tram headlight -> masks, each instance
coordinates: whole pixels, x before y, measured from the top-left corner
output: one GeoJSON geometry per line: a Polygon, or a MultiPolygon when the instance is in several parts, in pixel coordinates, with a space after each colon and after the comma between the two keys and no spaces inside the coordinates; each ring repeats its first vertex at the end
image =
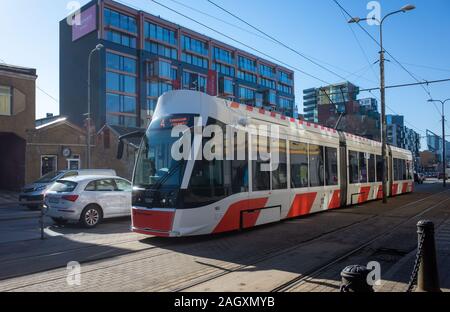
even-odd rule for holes
{"type": "Polygon", "coordinates": [[[169,208],[174,208],[176,207],[177,199],[177,195],[178,195],[176,191],[170,191],[172,192],[168,192],[161,201],[161,203],[164,207],[169,208]]]}

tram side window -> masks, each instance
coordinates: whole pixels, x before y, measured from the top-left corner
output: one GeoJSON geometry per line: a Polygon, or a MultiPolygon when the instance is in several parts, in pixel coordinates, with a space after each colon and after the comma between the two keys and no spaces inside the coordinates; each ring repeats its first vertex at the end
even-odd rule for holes
{"type": "Polygon", "coordinates": [[[400,160],[401,170],[401,180],[405,180],[407,179],[406,176],[406,161],[403,159],[400,160]]]}
{"type": "Polygon", "coordinates": [[[375,170],[376,166],[375,161],[375,155],[371,154],[370,153],[370,157],[368,163],[368,168],[369,182],[371,183],[375,182],[376,178],[375,170]]]}
{"type": "Polygon", "coordinates": [[[323,146],[321,146],[310,144],[309,147],[309,158],[310,186],[313,187],[324,186],[324,150],[323,146]]]}
{"type": "Polygon", "coordinates": [[[253,178],[253,191],[259,191],[270,190],[270,156],[265,159],[261,158],[268,153],[270,153],[270,149],[268,137],[258,136],[252,136],[253,152],[253,159],[252,166],[253,172],[252,176],[253,178]]]}
{"type": "Polygon", "coordinates": [[[248,135],[244,132],[234,133],[234,154],[231,161],[232,179],[232,193],[235,194],[248,191],[248,182],[249,178],[248,171],[248,135]]]}
{"type": "Polygon", "coordinates": [[[398,162],[399,160],[395,158],[393,158],[393,181],[398,181],[399,179],[399,162],[398,162]]]}
{"type": "Polygon", "coordinates": [[[360,183],[367,183],[367,160],[365,154],[366,153],[360,152],[359,155],[359,179],[360,183]]]}
{"type": "Polygon", "coordinates": [[[290,141],[290,159],[291,181],[291,188],[301,188],[308,187],[308,145],[305,143],[294,142],[290,141]]]}
{"type": "Polygon", "coordinates": [[[337,153],[337,149],[335,148],[329,147],[325,147],[325,166],[326,172],[325,170],[326,178],[326,184],[327,186],[338,185],[338,168],[337,153]]]}
{"type": "Polygon", "coordinates": [[[283,189],[287,189],[287,153],[286,140],[281,139],[276,141],[272,153],[273,170],[272,175],[272,189],[274,190],[283,189]],[[278,152],[278,166],[273,162],[277,159],[273,155],[278,152]]]}
{"type": "Polygon", "coordinates": [[[382,182],[382,173],[383,169],[382,158],[380,155],[376,155],[376,170],[377,182],[382,182]]]}
{"type": "Polygon", "coordinates": [[[349,151],[349,163],[348,161],[349,167],[349,179],[351,184],[354,184],[359,183],[358,161],[358,152],[353,151],[349,151]]]}

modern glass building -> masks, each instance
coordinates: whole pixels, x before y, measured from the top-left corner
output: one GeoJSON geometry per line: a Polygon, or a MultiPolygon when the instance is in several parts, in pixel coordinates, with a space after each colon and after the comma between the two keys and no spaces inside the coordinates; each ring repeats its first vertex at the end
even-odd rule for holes
{"type": "Polygon", "coordinates": [[[239,102],[277,112],[293,117],[297,115],[294,94],[294,72],[279,65],[150,14],[110,0],[95,0],[82,7],[79,20],[70,17],[60,21],[60,113],[68,117],[77,124],[83,124],[87,110],[87,97],[88,55],[100,42],[105,48],[93,54],[91,71],[92,75],[91,89],[93,119],[98,130],[104,123],[129,127],[145,127],[149,124],[159,96],[167,91],[175,89],[191,89],[219,96],[239,102]]]}
{"type": "MultiPolygon", "coordinates": [[[[304,120],[311,122],[321,122],[319,114],[320,108],[321,105],[332,106],[336,113],[345,113],[349,102],[356,102],[356,99],[359,93],[359,88],[348,82],[344,82],[317,88],[304,89],[303,93],[304,107],[304,120]]],[[[325,110],[329,110],[327,107],[325,110]]]]}

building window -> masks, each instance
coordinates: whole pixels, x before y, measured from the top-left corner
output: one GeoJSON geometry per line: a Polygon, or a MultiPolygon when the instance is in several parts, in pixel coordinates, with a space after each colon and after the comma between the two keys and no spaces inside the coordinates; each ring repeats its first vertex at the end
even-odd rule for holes
{"type": "Polygon", "coordinates": [[[256,85],[257,81],[257,76],[253,74],[247,72],[241,71],[238,70],[237,75],[238,78],[242,80],[244,80],[248,82],[255,83],[256,85]]]}
{"type": "Polygon", "coordinates": [[[10,87],[4,86],[0,86],[0,115],[7,116],[11,116],[12,114],[12,88],[10,87]]]}
{"type": "Polygon", "coordinates": [[[147,38],[165,42],[172,45],[177,45],[177,39],[175,31],[169,29],[149,22],[145,22],[145,37],[147,38]]]}
{"type": "Polygon", "coordinates": [[[206,92],[207,88],[207,80],[205,76],[200,75],[196,73],[194,73],[183,71],[183,88],[185,89],[198,91],[202,92],[206,92]]]}
{"type": "Polygon", "coordinates": [[[80,159],[67,159],[67,169],[70,170],[79,170],[80,168],[80,159]]]}
{"type": "Polygon", "coordinates": [[[253,72],[256,72],[256,62],[253,60],[249,58],[243,56],[239,56],[238,59],[238,64],[240,69],[253,72]]]}
{"type": "Polygon", "coordinates": [[[209,62],[207,58],[203,58],[192,54],[182,52],[182,61],[193,65],[207,69],[209,66],[209,62]]]}
{"type": "Polygon", "coordinates": [[[288,94],[292,94],[293,93],[292,89],[293,91],[292,87],[285,85],[281,83],[279,83],[278,86],[278,91],[288,94]]]}
{"type": "Polygon", "coordinates": [[[163,60],[158,60],[147,64],[147,76],[150,77],[156,77],[161,79],[170,80],[174,80],[173,75],[171,63],[163,60]]]}
{"type": "Polygon", "coordinates": [[[105,7],[104,12],[105,25],[107,25],[115,27],[131,33],[137,33],[137,27],[136,20],[135,18],[118,12],[105,7]]]}
{"type": "Polygon", "coordinates": [[[220,94],[233,95],[234,93],[233,81],[224,77],[221,77],[220,79],[219,88],[219,92],[220,94]]]}
{"type": "Polygon", "coordinates": [[[209,53],[208,44],[199,40],[190,37],[185,35],[182,35],[182,41],[181,46],[182,44],[182,49],[186,51],[190,51],[195,52],[202,55],[208,56],[209,53]]]}
{"type": "Polygon", "coordinates": [[[131,76],[123,75],[117,73],[111,72],[107,72],[106,76],[106,80],[107,90],[111,91],[122,92],[130,94],[136,94],[136,78],[131,76]]]}
{"type": "Polygon", "coordinates": [[[43,176],[49,173],[52,173],[57,171],[57,156],[53,155],[44,155],[46,156],[41,156],[41,176],[43,176]]]}
{"type": "Polygon", "coordinates": [[[280,71],[279,74],[279,82],[289,85],[293,85],[292,75],[282,71],[280,71]]]}
{"type": "Polygon", "coordinates": [[[255,92],[253,89],[245,88],[247,87],[240,86],[239,89],[239,99],[240,103],[254,106],[255,104],[255,92]]]}
{"type": "Polygon", "coordinates": [[[134,97],[127,96],[110,93],[106,93],[106,109],[107,113],[121,113],[136,114],[136,98],[134,97]]]}
{"type": "Polygon", "coordinates": [[[232,52],[216,47],[214,47],[213,54],[213,58],[214,60],[218,60],[222,62],[229,63],[227,64],[233,65],[234,63],[234,57],[232,52]]]}
{"type": "Polygon", "coordinates": [[[106,55],[106,64],[108,69],[110,69],[124,72],[132,74],[136,74],[136,61],[135,59],[123,56],[109,52],[107,52],[106,55]]]}
{"type": "Polygon", "coordinates": [[[149,41],[145,42],[145,50],[154,54],[157,55],[164,57],[169,58],[176,60],[178,59],[178,53],[177,49],[165,46],[165,45],[159,43],[153,42],[147,42],[149,41]]]}
{"type": "Polygon", "coordinates": [[[288,110],[289,111],[293,109],[294,103],[292,99],[289,99],[281,97],[279,99],[279,107],[284,110],[288,110]]]}
{"type": "Polygon", "coordinates": [[[107,32],[106,30],[106,40],[122,45],[135,49],[136,47],[136,39],[135,37],[120,33],[121,32],[112,31],[108,30],[107,32]]]}
{"type": "Polygon", "coordinates": [[[259,84],[262,86],[275,90],[276,88],[276,86],[275,81],[268,79],[264,78],[260,78],[259,84]]]}
{"type": "Polygon", "coordinates": [[[122,114],[107,113],[107,124],[113,125],[117,125],[127,127],[136,127],[137,123],[137,117],[135,116],[121,115],[122,114]]]}
{"type": "Polygon", "coordinates": [[[156,98],[160,96],[164,93],[172,90],[173,89],[171,84],[163,82],[154,81],[147,83],[147,96],[150,97],[156,97],[156,98]]]}
{"type": "Polygon", "coordinates": [[[259,64],[259,73],[263,76],[273,79],[275,79],[275,69],[269,66],[263,64],[259,64]]]}
{"type": "Polygon", "coordinates": [[[235,75],[235,71],[234,67],[233,67],[219,63],[213,62],[212,64],[212,68],[213,70],[228,76],[234,77],[235,75]]]}

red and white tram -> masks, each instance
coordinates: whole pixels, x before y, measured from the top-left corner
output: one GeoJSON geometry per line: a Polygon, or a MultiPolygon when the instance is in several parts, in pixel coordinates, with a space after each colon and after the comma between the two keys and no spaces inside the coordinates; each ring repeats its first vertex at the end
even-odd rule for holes
{"type": "MultiPolygon", "coordinates": [[[[265,110],[236,103],[194,91],[180,90],[166,93],[160,98],[152,121],[142,140],[133,178],[132,231],[144,234],[171,237],[200,235],[238,230],[327,210],[382,198],[381,173],[381,143],[314,124],[293,119],[265,110]],[[179,125],[186,125],[193,133],[195,128],[203,129],[209,125],[230,126],[238,132],[245,133],[241,141],[237,140],[237,134],[228,134],[224,129],[223,140],[231,142],[233,156],[242,155],[234,160],[222,159],[206,160],[201,157],[177,161],[170,156],[172,147],[180,138],[172,137],[172,128],[179,125]],[[268,161],[254,156],[257,150],[278,152],[279,164],[274,171],[262,171],[260,167],[268,161]],[[249,130],[261,125],[279,125],[279,134],[275,145],[270,145],[269,133],[255,133],[249,130]]],[[[388,146],[388,165],[389,197],[413,191],[412,156],[410,151],[388,146]]],[[[207,141],[193,139],[192,149],[196,156],[207,141]]]]}

